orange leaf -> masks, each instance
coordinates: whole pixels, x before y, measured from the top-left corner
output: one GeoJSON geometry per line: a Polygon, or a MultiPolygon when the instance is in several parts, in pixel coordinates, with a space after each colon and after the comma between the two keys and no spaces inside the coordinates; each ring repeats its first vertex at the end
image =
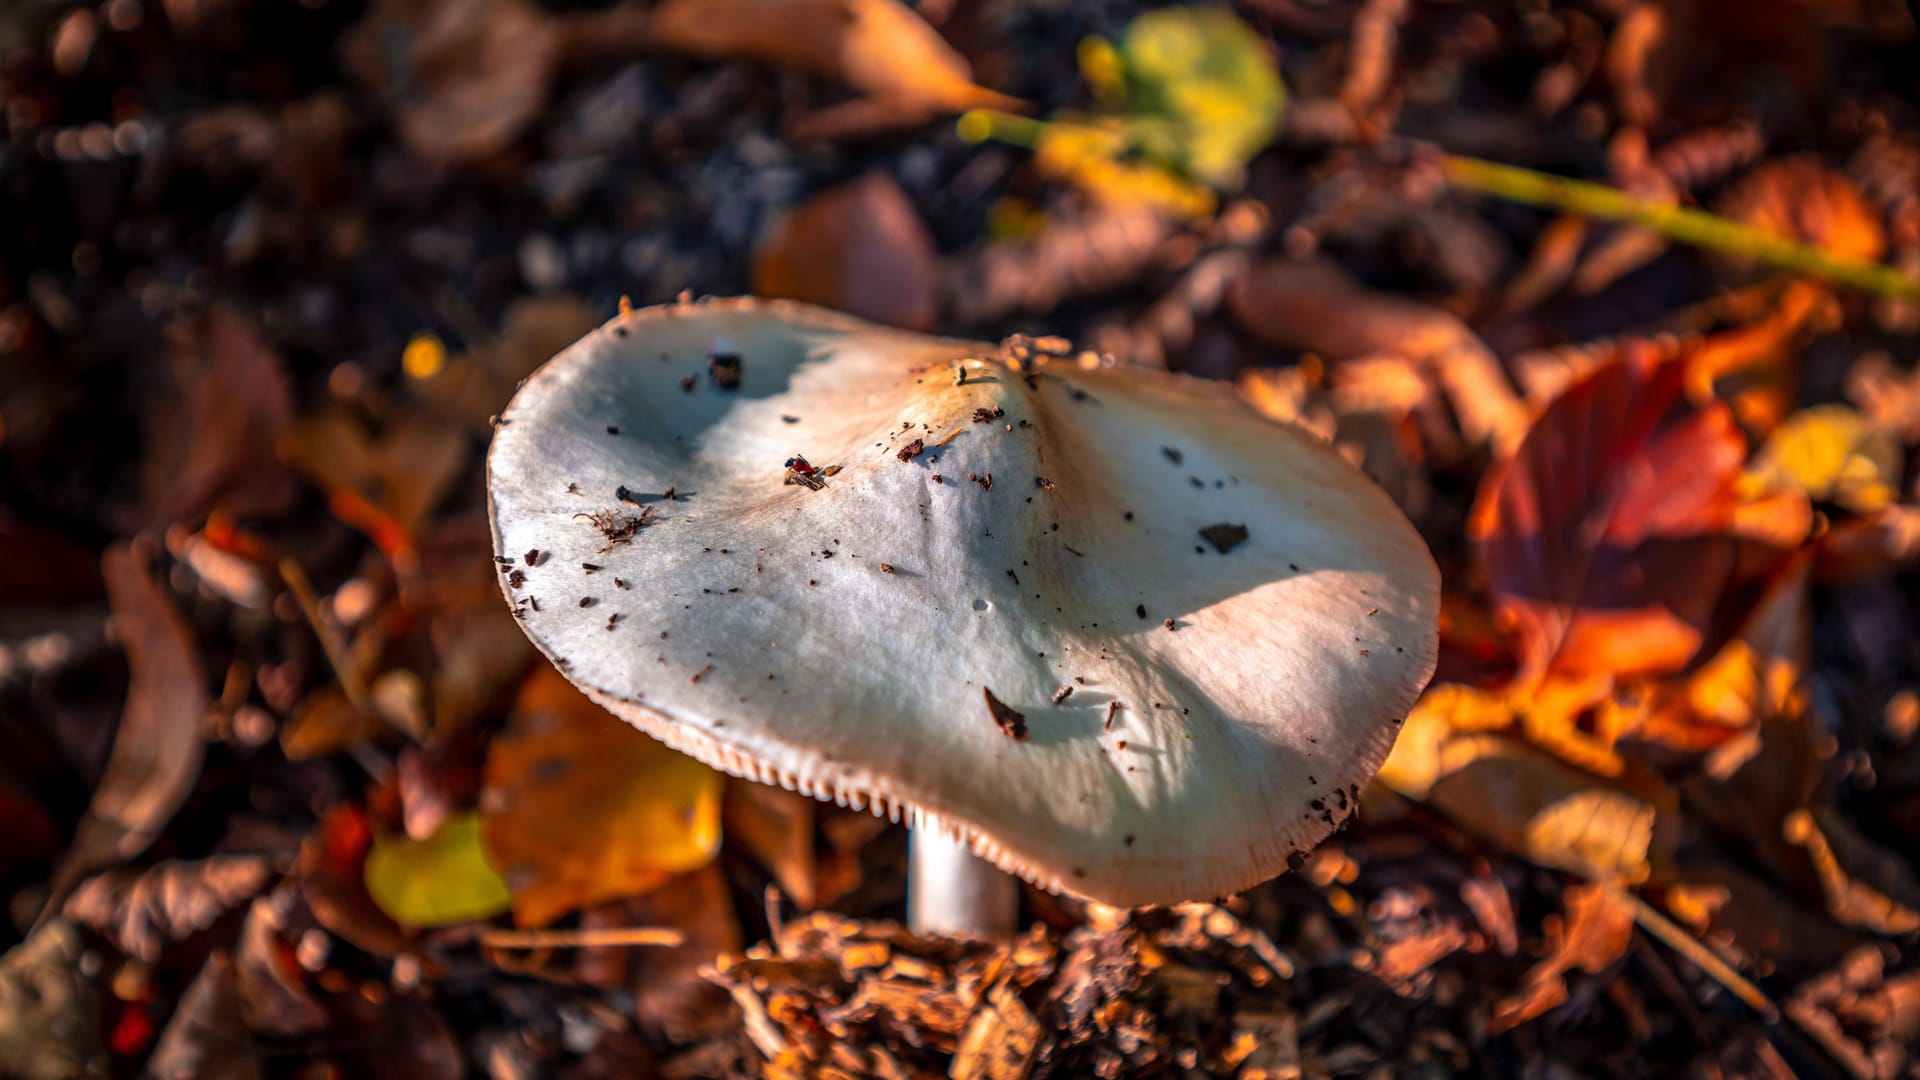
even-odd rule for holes
{"type": "Polygon", "coordinates": [[[925,20],[898,0],[668,0],[654,10],[652,32],[660,44],[708,58],[756,60],[795,68],[838,79],[870,96],[917,104],[934,111],[959,111],[971,108],[1022,109],[1022,102],[973,84],[968,63],[925,20]]]}
{"type": "Polygon", "coordinates": [[[810,198],[779,223],[754,256],[753,291],[761,296],[794,299],[825,305],[880,322],[915,330],[930,330],[936,317],[937,266],[933,240],[898,183],[882,173],[871,173],[810,198]]]}
{"type": "Polygon", "coordinates": [[[1623,957],[1632,940],[1635,912],[1625,892],[1610,885],[1575,885],[1565,893],[1566,909],[1564,919],[1550,917],[1546,928],[1554,951],[1528,972],[1523,989],[1498,1003],[1489,1022],[1490,1033],[1505,1032],[1561,1004],[1568,996],[1563,976],[1576,968],[1596,976],[1623,957]]]}
{"type": "Polygon", "coordinates": [[[1684,666],[1701,646],[1708,621],[1737,563],[1735,541],[1724,533],[1736,512],[1733,486],[1745,455],[1744,441],[1723,405],[1681,408],[1685,358],[1663,363],[1645,343],[1626,343],[1616,358],[1549,404],[1512,457],[1490,471],[1469,521],[1469,535],[1501,618],[1512,625],[1524,675],[1606,673],[1618,675],[1668,672],[1684,666]]]}
{"type": "Polygon", "coordinates": [[[506,730],[489,746],[482,803],[484,848],[509,884],[516,923],[541,926],[566,913],[605,900],[638,895],[660,886],[675,874],[705,865],[719,850],[720,775],[630,728],[584,696],[552,668],[543,664],[526,680],[506,730]]]}

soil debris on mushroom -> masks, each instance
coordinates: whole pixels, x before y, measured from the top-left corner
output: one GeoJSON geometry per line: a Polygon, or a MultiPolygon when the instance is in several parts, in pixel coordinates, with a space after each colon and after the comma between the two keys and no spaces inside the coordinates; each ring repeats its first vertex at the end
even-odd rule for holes
{"type": "Polygon", "coordinates": [[[1226,554],[1249,539],[1250,534],[1248,528],[1243,524],[1217,523],[1200,529],[1199,533],[1222,554],[1226,554]]]}
{"type": "Polygon", "coordinates": [[[1025,716],[1004,703],[989,689],[983,687],[982,693],[992,719],[1005,734],[1016,741],[1024,741],[1029,737],[1025,716]]]}

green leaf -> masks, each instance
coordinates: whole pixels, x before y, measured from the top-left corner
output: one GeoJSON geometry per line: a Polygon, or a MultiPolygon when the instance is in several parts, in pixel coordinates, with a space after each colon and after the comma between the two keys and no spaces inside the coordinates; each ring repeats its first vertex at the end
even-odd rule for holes
{"type": "Polygon", "coordinates": [[[511,902],[507,885],[486,859],[481,843],[479,815],[469,813],[450,818],[432,835],[422,841],[395,834],[376,835],[364,867],[364,883],[377,906],[398,924],[414,928],[442,926],[490,918],[507,910],[511,902]]]}
{"type": "Polygon", "coordinates": [[[1224,188],[1238,185],[1245,164],[1274,137],[1287,97],[1279,71],[1260,36],[1227,9],[1181,6],[1149,12],[1134,19],[1123,35],[1119,51],[1126,78],[1128,125],[1142,151],[1181,167],[1195,177],[1224,188]]]}
{"type": "Polygon", "coordinates": [[[1861,514],[1880,509],[1896,500],[1902,462],[1901,446],[1894,437],[1873,427],[1862,415],[1843,405],[1821,405],[1792,414],[1777,427],[1748,470],[1747,485],[1760,490],[1798,490],[1817,501],[1831,502],[1861,514]]]}

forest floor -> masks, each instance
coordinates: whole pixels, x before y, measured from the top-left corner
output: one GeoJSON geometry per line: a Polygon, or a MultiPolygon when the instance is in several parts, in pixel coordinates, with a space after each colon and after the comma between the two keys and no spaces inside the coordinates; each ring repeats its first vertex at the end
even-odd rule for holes
{"type": "Polygon", "coordinates": [[[1136,24],[1133,0],[99,0],[8,0],[0,14],[0,769],[0,1074],[375,1077],[1695,1075],[1897,1077],[1920,1071],[1920,505],[1913,467],[1920,429],[1920,45],[1910,4],[1789,0],[1237,0],[1233,20],[1136,24]],[[1440,670],[1356,820],[1288,875],[1221,902],[1123,914],[1028,890],[1018,941],[967,945],[903,933],[906,833],[876,817],[714,774],[630,732],[538,662],[498,592],[486,520],[483,463],[492,417],[528,372],[618,309],[691,294],[792,295],[898,325],[984,339],[1057,334],[1126,363],[1232,381],[1259,409],[1327,436],[1393,495],[1432,547],[1446,583],[1440,670]],[[1476,191],[1454,154],[1610,185],[1647,208],[1713,210],[1739,243],[1781,237],[1892,273],[1869,284],[1674,242],[1668,229],[1577,216],[1476,191]],[[1154,34],[1206,33],[1205,48],[1278,66],[1286,102],[1250,70],[1154,70],[1154,34]]]}

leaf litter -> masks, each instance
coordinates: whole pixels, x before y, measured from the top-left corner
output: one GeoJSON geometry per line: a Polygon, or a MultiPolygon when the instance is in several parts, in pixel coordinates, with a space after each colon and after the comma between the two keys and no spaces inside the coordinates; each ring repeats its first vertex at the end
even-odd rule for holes
{"type": "MultiPolygon", "coordinates": [[[[968,5],[788,0],[588,5],[428,0],[287,9],[229,1],[0,14],[22,57],[0,89],[16,154],[0,156],[35,240],[8,253],[0,307],[0,482],[7,607],[0,617],[0,716],[19,761],[0,769],[0,853],[21,925],[0,965],[13,1010],[0,1027],[0,1072],[271,1075],[290,1046],[315,1068],[428,1075],[1304,1075],[1504,1069],[1634,1074],[1650,1059],[1732,1074],[1902,1075],[1919,1043],[1920,710],[1913,685],[1911,572],[1920,562],[1913,298],[1886,277],[1826,273],[1806,252],[1911,278],[1920,267],[1920,135],[1886,54],[1913,42],[1911,15],[1873,7],[1781,12],[1698,3],[1542,10],[1517,23],[1450,6],[1243,4],[1233,10],[1009,13],[968,5]],[[636,302],[752,289],[981,340],[1047,333],[1053,363],[1156,366],[1232,383],[1260,410],[1325,437],[1391,493],[1430,539],[1447,584],[1440,669],[1351,827],[1277,880],[1214,904],[1124,914],[1027,891],[1028,932],[999,944],[913,938],[899,928],[905,837],[883,819],[714,775],[611,721],[533,657],[499,597],[501,576],[535,619],[546,560],[495,567],[477,482],[482,445],[519,380],[638,291],[636,302]],[[1627,221],[1497,204],[1442,155],[1464,150],[1615,186],[1647,212],[1627,221]],[[1707,205],[1723,245],[1705,254],[1659,226],[1707,205]]],[[[644,584],[615,560],[660,513],[561,484],[606,549],[607,598],[644,584]]],[[[715,342],[683,405],[760,406],[756,359],[715,342]]],[[[1210,555],[1255,542],[1222,510],[1176,528],[1210,555]]],[[[1053,703],[1102,730],[1126,715],[1092,683],[1053,703]]],[[[779,446],[766,474],[819,493],[835,473],[779,446]]],[[[800,446],[835,453],[828,417],[781,415],[800,446]]],[[[1028,719],[989,694],[984,718],[1015,740],[1028,719]]],[[[1088,483],[1050,470],[1030,493],[1064,502],[1088,483]]],[[[1128,529],[1173,528],[1136,503],[1128,529]]]]}

